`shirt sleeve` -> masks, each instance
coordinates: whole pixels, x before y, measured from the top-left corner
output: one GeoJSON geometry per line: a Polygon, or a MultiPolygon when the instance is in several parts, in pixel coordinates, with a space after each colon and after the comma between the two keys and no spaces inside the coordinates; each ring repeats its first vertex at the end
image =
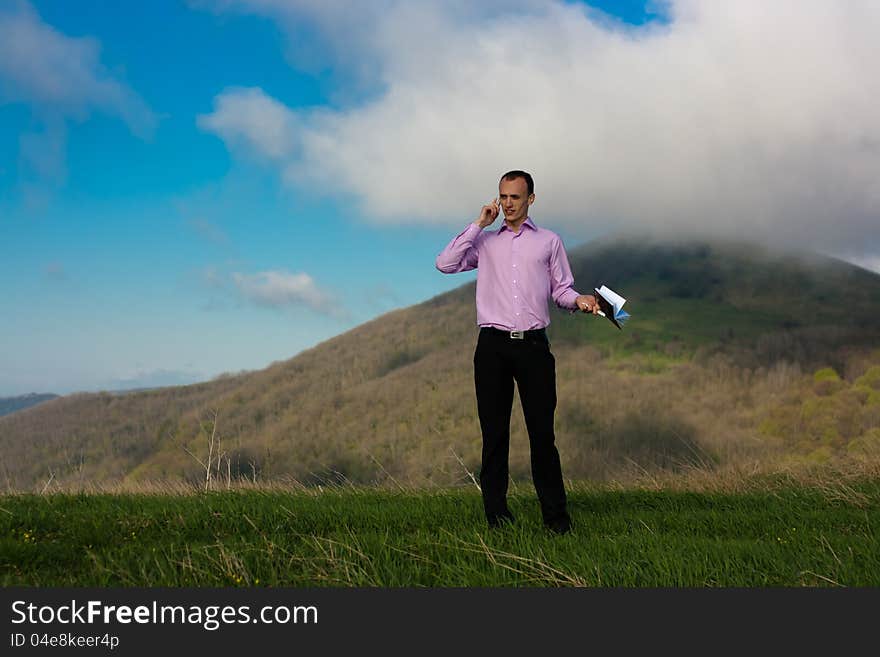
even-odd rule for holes
{"type": "Polygon", "coordinates": [[[477,224],[472,222],[446,246],[436,259],[435,263],[438,270],[444,273],[457,273],[475,269],[478,265],[478,240],[482,230],[477,224]]]}
{"type": "Polygon", "coordinates": [[[577,310],[576,300],[579,294],[573,287],[574,281],[565,249],[558,235],[553,242],[550,259],[550,270],[551,296],[556,305],[562,308],[570,310],[577,310]]]}

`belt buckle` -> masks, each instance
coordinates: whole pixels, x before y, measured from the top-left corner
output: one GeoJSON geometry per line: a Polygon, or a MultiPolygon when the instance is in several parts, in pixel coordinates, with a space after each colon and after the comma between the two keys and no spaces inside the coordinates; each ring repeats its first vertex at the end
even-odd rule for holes
{"type": "Polygon", "coordinates": [[[514,339],[523,340],[525,336],[523,331],[510,331],[510,338],[514,339]]]}

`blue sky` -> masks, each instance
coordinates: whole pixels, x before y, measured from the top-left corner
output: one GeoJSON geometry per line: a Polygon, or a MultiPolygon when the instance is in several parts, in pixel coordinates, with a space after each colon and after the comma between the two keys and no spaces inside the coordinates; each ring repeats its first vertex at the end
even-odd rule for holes
{"type": "MultiPolygon", "coordinates": [[[[532,215],[561,234],[570,248],[616,226],[685,231],[700,225],[719,197],[716,179],[695,182],[688,169],[706,170],[704,158],[746,149],[763,130],[779,132],[767,106],[718,122],[717,86],[694,84],[695,105],[704,109],[680,123],[672,119],[679,58],[720,29],[712,14],[640,2],[488,2],[477,12],[463,3],[375,3],[378,9],[325,10],[297,0],[214,0],[105,3],[93,0],[4,2],[0,16],[0,155],[0,396],[183,384],[209,379],[221,373],[263,368],[395,308],[408,306],[472,280],[473,275],[443,276],[432,266],[435,255],[491,198],[499,172],[522,166],[536,172],[539,202],[532,215]],[[578,147],[559,132],[558,125],[585,139],[593,154],[586,163],[567,161],[578,147]],[[715,118],[699,139],[672,140],[667,136],[708,116],[715,118]],[[576,170],[593,172],[589,198],[580,197],[576,170]],[[518,47],[530,54],[520,70],[509,67],[518,47]],[[572,75],[583,81],[589,102],[573,95],[572,75]],[[665,148],[681,159],[674,185],[665,148]],[[409,35],[413,11],[424,34],[409,35]]],[[[856,172],[841,183],[816,164],[802,176],[828,184],[817,215],[804,225],[802,188],[787,183],[731,201],[747,220],[743,228],[772,240],[805,234],[823,249],[873,268],[877,261],[874,188],[856,172]],[[845,239],[825,226],[832,211],[844,215],[845,239]]],[[[807,121],[758,162],[761,175],[826,143],[829,117],[822,101],[797,88],[779,90],[780,98],[812,108],[807,121]]],[[[853,121],[870,138],[877,136],[875,119],[861,112],[860,78],[836,92],[853,108],[853,121]]],[[[729,79],[764,80],[747,65],[729,79]]],[[[781,19],[750,13],[756,25],[781,19]]],[[[829,168],[850,157],[838,148],[829,168]]]]}

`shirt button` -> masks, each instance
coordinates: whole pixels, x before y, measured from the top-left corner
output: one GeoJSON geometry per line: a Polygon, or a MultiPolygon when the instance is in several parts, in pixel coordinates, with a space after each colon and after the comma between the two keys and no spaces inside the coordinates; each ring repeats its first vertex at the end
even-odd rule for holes
{"type": "Polygon", "coordinates": [[[516,280],[514,278],[513,283],[516,284],[516,280]]]}

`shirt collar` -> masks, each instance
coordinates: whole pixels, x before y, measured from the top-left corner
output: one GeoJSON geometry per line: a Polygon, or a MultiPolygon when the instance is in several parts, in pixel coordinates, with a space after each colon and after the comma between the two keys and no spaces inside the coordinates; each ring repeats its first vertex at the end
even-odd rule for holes
{"type": "MultiPolygon", "coordinates": [[[[526,219],[521,226],[521,228],[527,226],[533,230],[537,230],[537,228],[529,215],[526,219]]],[[[498,232],[505,230],[511,230],[508,226],[505,221],[502,225],[498,232]]]]}

